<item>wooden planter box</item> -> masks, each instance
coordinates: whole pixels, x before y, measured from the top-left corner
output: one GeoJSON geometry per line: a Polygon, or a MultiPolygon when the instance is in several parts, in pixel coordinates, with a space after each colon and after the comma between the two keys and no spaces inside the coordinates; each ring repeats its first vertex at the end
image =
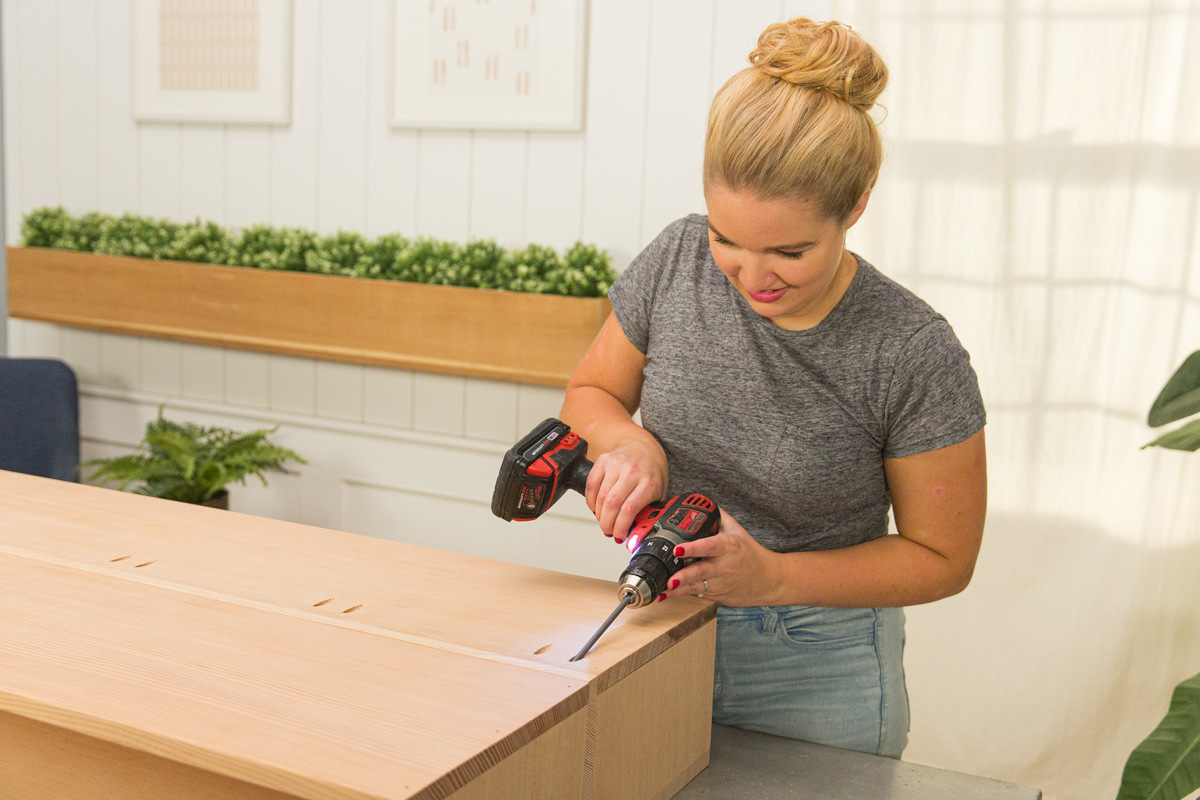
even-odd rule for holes
{"type": "Polygon", "coordinates": [[[98,330],[350,362],[465,375],[551,386],[564,386],[611,309],[607,299],[566,297],[450,287],[109,256],[36,248],[7,248],[10,316],[98,330]]]}
{"type": "Polygon", "coordinates": [[[691,597],[627,611],[582,662],[568,660],[615,604],[615,584],[275,520],[0,471],[0,797],[84,800],[118,797],[223,798],[338,798],[667,800],[708,763],[716,606],[691,597]]]}

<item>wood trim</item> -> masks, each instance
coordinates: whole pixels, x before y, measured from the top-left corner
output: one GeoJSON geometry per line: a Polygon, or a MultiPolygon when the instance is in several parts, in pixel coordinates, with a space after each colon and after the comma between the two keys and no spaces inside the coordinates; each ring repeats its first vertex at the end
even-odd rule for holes
{"type": "Polygon", "coordinates": [[[100,255],[39,248],[8,247],[9,316],[89,329],[267,352],[551,386],[564,386],[612,308],[606,298],[577,298],[418,284],[100,255]]]}

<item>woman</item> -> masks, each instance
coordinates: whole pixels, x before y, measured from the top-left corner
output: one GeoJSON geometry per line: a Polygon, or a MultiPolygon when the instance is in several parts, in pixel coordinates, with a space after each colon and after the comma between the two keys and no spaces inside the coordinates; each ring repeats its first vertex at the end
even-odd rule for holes
{"type": "Polygon", "coordinates": [[[640,508],[671,493],[700,490],[723,507],[720,534],[682,547],[680,555],[702,559],[677,573],[663,598],[699,594],[719,603],[713,721],[898,758],[907,742],[908,704],[903,675],[904,606],[949,597],[968,585],[980,545],[986,504],[984,409],[970,361],[947,322],[924,302],[845,249],[845,235],[865,211],[882,159],[882,144],[869,111],[886,85],[888,70],[874,49],[845,25],[800,19],[768,26],[750,57],[752,66],[734,75],[716,95],[710,114],[702,172],[708,216],[692,215],[670,225],[634,261],[609,292],[614,310],[569,382],[561,417],[589,441],[594,461],[585,496],[604,533],[620,541],[640,508]],[[887,535],[889,507],[899,535],[887,535]]]}

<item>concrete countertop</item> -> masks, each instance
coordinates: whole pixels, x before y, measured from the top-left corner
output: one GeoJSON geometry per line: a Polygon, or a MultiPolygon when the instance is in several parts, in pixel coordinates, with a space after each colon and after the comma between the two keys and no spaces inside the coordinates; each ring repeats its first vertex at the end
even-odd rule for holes
{"type": "Polygon", "coordinates": [[[674,800],[783,800],[787,798],[804,798],[808,800],[860,800],[865,797],[881,800],[1040,800],[1042,792],[1033,788],[835,748],[722,726],[713,725],[710,765],[674,796],[674,800]]]}

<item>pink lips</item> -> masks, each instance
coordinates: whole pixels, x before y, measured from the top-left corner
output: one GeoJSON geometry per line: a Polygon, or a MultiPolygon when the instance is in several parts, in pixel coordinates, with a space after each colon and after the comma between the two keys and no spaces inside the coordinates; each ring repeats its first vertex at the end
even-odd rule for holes
{"type": "Polygon", "coordinates": [[[783,297],[788,288],[760,292],[747,292],[754,301],[762,303],[772,303],[783,297]]]}

